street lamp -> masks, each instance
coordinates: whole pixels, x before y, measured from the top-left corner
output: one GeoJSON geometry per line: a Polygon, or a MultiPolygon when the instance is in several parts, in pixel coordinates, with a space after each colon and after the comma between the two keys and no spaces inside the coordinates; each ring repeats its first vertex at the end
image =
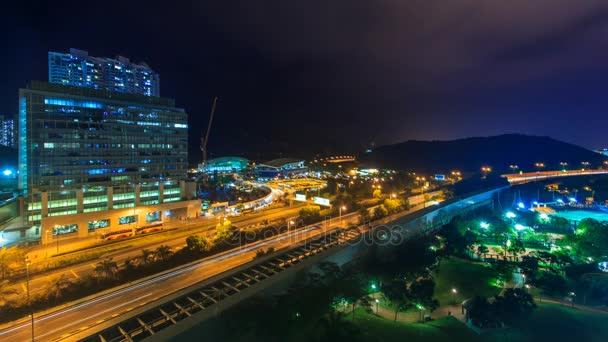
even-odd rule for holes
{"type": "Polygon", "coordinates": [[[288,233],[289,233],[291,229],[291,225],[295,224],[294,223],[294,222],[295,221],[292,220],[288,221],[288,233]]]}
{"type": "Polygon", "coordinates": [[[376,314],[378,314],[378,305],[380,301],[380,300],[376,298],[375,300],[376,306],[376,314]]]}
{"type": "Polygon", "coordinates": [[[455,301],[455,297],[457,293],[457,289],[453,288],[452,289],[452,297],[453,301],[452,299],[453,304],[457,303],[455,301]]]}
{"type": "Polygon", "coordinates": [[[342,223],[342,210],[346,210],[347,209],[346,206],[340,206],[339,209],[339,221],[341,225],[342,223]]]}
{"type": "Polygon", "coordinates": [[[33,308],[31,305],[30,295],[29,276],[29,266],[31,265],[31,261],[27,255],[25,259],[26,271],[26,281],[27,299],[27,303],[30,310],[31,320],[31,341],[34,341],[34,315],[33,308]]]}
{"type": "Polygon", "coordinates": [[[54,227],[54,232],[56,240],[56,254],[59,254],[59,227],[60,226],[56,225],[54,227]]]}
{"type": "Polygon", "coordinates": [[[571,305],[573,308],[574,304],[574,301],[576,296],[575,292],[570,292],[571,300],[571,305]]]}

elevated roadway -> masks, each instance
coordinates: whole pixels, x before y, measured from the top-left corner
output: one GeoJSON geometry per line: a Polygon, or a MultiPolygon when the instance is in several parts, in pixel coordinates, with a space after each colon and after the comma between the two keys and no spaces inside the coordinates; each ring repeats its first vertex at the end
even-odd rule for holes
{"type": "Polygon", "coordinates": [[[574,176],[584,176],[595,175],[608,174],[608,170],[555,170],[551,171],[542,171],[521,173],[509,174],[504,174],[500,177],[506,178],[510,185],[513,185],[526,183],[541,180],[554,178],[574,176]]]}

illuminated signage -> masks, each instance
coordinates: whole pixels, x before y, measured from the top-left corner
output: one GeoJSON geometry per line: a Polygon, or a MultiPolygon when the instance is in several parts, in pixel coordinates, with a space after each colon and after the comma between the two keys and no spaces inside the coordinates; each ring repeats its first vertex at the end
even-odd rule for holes
{"type": "Polygon", "coordinates": [[[314,197],[314,203],[325,206],[330,206],[330,202],[329,199],[325,198],[318,197],[314,197]]]}
{"type": "Polygon", "coordinates": [[[296,194],[295,196],[295,200],[298,201],[306,201],[306,195],[304,194],[296,194]]]}
{"type": "Polygon", "coordinates": [[[435,180],[445,180],[445,175],[441,174],[436,174],[435,176],[435,180]]]}

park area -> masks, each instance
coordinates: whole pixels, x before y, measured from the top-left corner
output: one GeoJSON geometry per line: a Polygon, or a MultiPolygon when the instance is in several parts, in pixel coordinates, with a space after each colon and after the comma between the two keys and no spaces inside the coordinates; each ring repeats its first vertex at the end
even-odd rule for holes
{"type": "Polygon", "coordinates": [[[435,295],[441,306],[452,304],[454,302],[459,303],[466,299],[474,297],[476,295],[487,297],[492,297],[500,293],[501,288],[495,285],[499,275],[497,271],[488,265],[481,263],[474,263],[455,258],[452,258],[443,260],[438,268],[435,272],[435,295]],[[456,293],[452,292],[456,289],[456,293]]]}

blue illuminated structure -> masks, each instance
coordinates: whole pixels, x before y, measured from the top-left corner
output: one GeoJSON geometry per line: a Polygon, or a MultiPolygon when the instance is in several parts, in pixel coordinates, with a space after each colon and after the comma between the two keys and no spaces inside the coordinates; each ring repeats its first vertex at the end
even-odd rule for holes
{"type": "Polygon", "coordinates": [[[126,93],[135,93],[147,96],[160,96],[160,76],[144,63],[133,63],[127,58],[119,56],[115,59],[89,56],[88,52],[76,49],[70,49],[70,53],[48,52],[48,61],[49,82],[54,83],[73,86],[107,90],[126,93]]]}
{"type": "Polygon", "coordinates": [[[169,179],[180,180],[185,178],[187,163],[187,115],[183,109],[174,107],[174,101],[170,99],[67,86],[33,81],[28,89],[20,89],[19,136],[19,152],[20,188],[24,190],[34,189],[44,191],[68,187],[75,188],[81,186],[110,185],[169,179]]]}

